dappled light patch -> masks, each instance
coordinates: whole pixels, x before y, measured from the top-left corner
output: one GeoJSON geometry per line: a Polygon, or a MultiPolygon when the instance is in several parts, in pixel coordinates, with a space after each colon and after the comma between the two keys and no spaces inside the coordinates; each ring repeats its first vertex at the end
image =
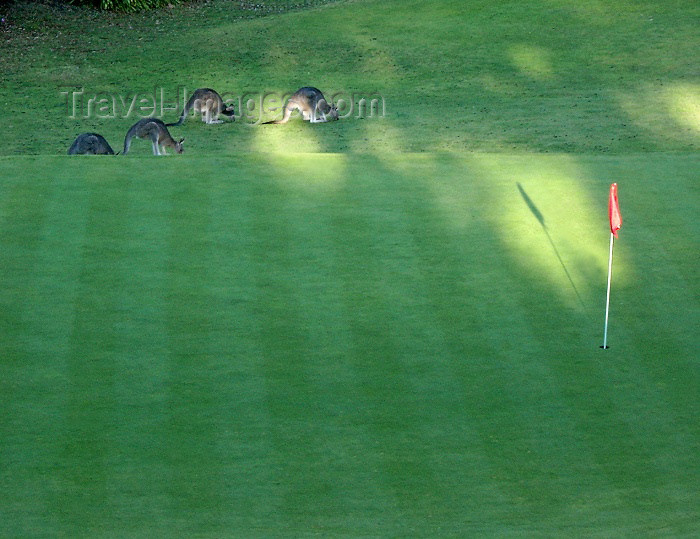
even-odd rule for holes
{"type": "Polygon", "coordinates": [[[257,152],[261,152],[268,155],[291,153],[313,153],[323,151],[321,134],[314,132],[325,126],[311,125],[297,117],[285,125],[252,125],[248,126],[252,131],[252,149],[257,152]]]}
{"type": "Polygon", "coordinates": [[[543,81],[552,79],[554,72],[554,67],[551,59],[552,53],[545,48],[523,43],[511,46],[507,52],[514,66],[524,75],[536,80],[543,81]]]}
{"type": "Polygon", "coordinates": [[[437,207],[442,209],[446,225],[460,233],[468,233],[476,223],[487,223],[499,245],[491,245],[496,249],[506,249],[514,262],[532,279],[549,284],[552,292],[574,309],[582,309],[585,300],[604,278],[606,266],[604,223],[601,219],[595,201],[590,198],[589,189],[596,179],[588,176],[586,165],[565,155],[536,157],[481,154],[463,158],[453,154],[436,154],[422,158],[424,187],[437,207]],[[463,170],[462,174],[454,174],[454,168],[463,170]]]}
{"type": "Polygon", "coordinates": [[[685,83],[657,84],[645,83],[640,85],[633,91],[622,91],[618,93],[617,100],[621,108],[628,116],[631,122],[639,129],[646,133],[651,134],[663,144],[681,143],[690,147],[700,145],[700,85],[685,83]]]}
{"type": "Polygon", "coordinates": [[[689,128],[694,132],[696,136],[700,135],[700,84],[687,84],[682,83],[673,85],[665,91],[666,95],[667,108],[671,117],[681,126],[689,128]]]}
{"type": "Polygon", "coordinates": [[[349,180],[347,166],[349,158],[346,154],[331,153],[311,154],[303,152],[291,153],[272,153],[266,154],[270,166],[278,172],[275,176],[277,184],[287,192],[300,192],[317,195],[322,198],[336,193],[344,187],[349,180]]]}
{"type": "Polygon", "coordinates": [[[500,157],[486,154],[473,162],[480,175],[492,187],[486,207],[492,209],[483,216],[493,221],[496,230],[503,242],[524,267],[533,270],[542,278],[557,284],[557,288],[571,298],[566,275],[568,270],[581,290],[588,291],[598,283],[588,278],[592,275],[605,275],[606,252],[600,249],[600,241],[605,239],[598,208],[590,195],[590,187],[597,180],[588,173],[586,165],[567,155],[528,157],[500,157]],[[563,259],[573,266],[565,272],[553,245],[557,245],[563,259]]]}

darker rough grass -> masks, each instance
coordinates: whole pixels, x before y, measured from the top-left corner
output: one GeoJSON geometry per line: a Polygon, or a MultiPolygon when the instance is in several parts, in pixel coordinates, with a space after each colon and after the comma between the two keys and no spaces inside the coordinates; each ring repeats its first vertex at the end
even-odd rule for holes
{"type": "MultiPolygon", "coordinates": [[[[407,1],[399,6],[408,16],[397,16],[398,3],[372,1],[316,3],[309,10],[300,2],[247,3],[215,1],[132,15],[103,14],[71,7],[57,16],[24,17],[25,30],[4,32],[1,101],[10,114],[5,128],[9,139],[0,151],[6,154],[60,153],[80,131],[98,131],[116,144],[135,119],[68,118],[62,91],[83,88],[94,95],[103,92],[129,96],[162,88],[172,95],[180,85],[191,89],[208,86],[239,96],[252,92],[287,92],[312,84],[327,92],[343,92],[346,97],[378,93],[386,99],[387,118],[367,120],[356,118],[314,130],[320,141],[313,151],[347,152],[442,151],[564,152],[589,154],[697,150],[700,144],[696,122],[697,99],[694,92],[697,71],[692,60],[697,43],[698,9],[683,2],[618,2],[614,8],[595,3],[542,2],[537,4],[447,1],[438,3],[407,1]]],[[[208,130],[207,148],[212,154],[289,148],[310,132],[290,124],[271,137],[243,126],[246,120],[228,128],[208,130]]]]}

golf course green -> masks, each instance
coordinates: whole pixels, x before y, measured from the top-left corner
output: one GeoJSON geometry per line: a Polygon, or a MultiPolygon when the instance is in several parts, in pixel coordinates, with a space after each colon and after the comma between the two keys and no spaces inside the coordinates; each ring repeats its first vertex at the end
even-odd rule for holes
{"type": "Polygon", "coordinates": [[[0,537],[694,537],[700,534],[700,84],[697,66],[700,6],[681,0],[532,0],[372,0],[235,2],[208,0],[137,14],[106,13],[48,2],[2,7],[0,103],[4,108],[0,154],[0,537]],[[235,102],[237,121],[207,126],[197,117],[169,130],[185,141],[182,155],[153,156],[150,141],[135,139],[127,156],[68,156],[67,149],[79,133],[100,132],[118,153],[141,105],[175,123],[181,110],[168,108],[199,87],[212,87],[235,102]],[[304,86],[315,86],[342,105],[338,122],[312,124],[297,117],[284,125],[260,125],[275,117],[268,100],[304,86]],[[607,350],[603,341],[609,247],[608,187],[617,182],[623,223],[615,244],[607,350]]]}

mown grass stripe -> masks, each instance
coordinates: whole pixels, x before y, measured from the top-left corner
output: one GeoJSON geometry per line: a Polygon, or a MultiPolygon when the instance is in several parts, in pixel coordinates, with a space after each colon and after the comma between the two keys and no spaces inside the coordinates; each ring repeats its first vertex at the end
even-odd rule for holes
{"type": "MultiPolygon", "coordinates": [[[[6,176],[0,184],[2,188],[2,198],[0,198],[0,223],[2,227],[0,238],[0,265],[3,286],[0,292],[0,300],[3,308],[0,314],[3,334],[8,336],[0,342],[4,356],[11,359],[22,353],[22,344],[26,338],[22,328],[21,307],[26,301],[29,293],[38,294],[15,285],[31,272],[36,262],[37,253],[36,246],[39,241],[44,222],[47,218],[47,207],[50,202],[46,195],[50,187],[50,178],[23,177],[19,172],[26,163],[16,163],[7,169],[6,176]]],[[[7,380],[13,377],[2,377],[7,380]]]]}
{"type": "MultiPolygon", "coordinates": [[[[503,476],[508,464],[498,455],[505,440],[484,425],[484,411],[515,417],[514,421],[521,426],[511,430],[512,443],[527,448],[529,468],[543,466],[537,462],[545,459],[552,467],[558,458],[555,449],[542,446],[534,429],[516,418],[520,411],[530,405],[530,399],[550,393],[551,387],[528,395],[510,386],[504,391],[495,390],[493,398],[484,393],[494,389],[487,373],[499,364],[503,347],[487,337],[494,330],[483,323],[485,305],[511,313],[512,308],[492,299],[473,303],[479,287],[469,282],[474,266],[484,263],[483,246],[487,245],[498,255],[503,255],[494,234],[473,224],[455,229],[453,223],[470,221],[474,216],[462,213],[460,201],[467,193],[471,201],[476,195],[473,179],[468,172],[461,176],[450,175],[448,180],[434,169],[413,168],[397,171],[388,166],[395,186],[392,192],[398,194],[397,201],[405,218],[405,233],[410,236],[411,249],[414,253],[414,297],[420,297],[416,307],[424,311],[421,327],[431,327],[436,333],[435,348],[437,355],[423,368],[436,380],[426,393],[434,394],[431,410],[442,405],[454,429],[463,433],[463,439],[437,438],[445,445],[460,448],[454,454],[455,469],[446,474],[445,483],[454,482],[453,489],[467,488],[471,495],[462,495],[463,513],[450,516],[468,526],[469,514],[508,507],[507,516],[521,518],[534,512],[539,504],[556,505],[560,500],[542,500],[532,485],[534,477],[547,477],[542,468],[528,476],[524,467],[503,476]],[[442,204],[434,191],[436,184],[445,184],[445,189],[456,203],[452,212],[442,204]],[[520,481],[524,485],[525,491],[514,488],[520,481]],[[472,248],[476,242],[480,249],[472,248]]],[[[546,369],[530,368],[541,371],[528,376],[540,381],[549,379],[546,369]]],[[[555,396],[551,396],[553,408],[562,409],[555,396]]],[[[414,327],[414,338],[419,338],[421,329],[414,327]]],[[[504,518],[497,509],[492,518],[504,518]]],[[[490,276],[499,270],[491,269],[490,276]]],[[[490,203],[481,207],[492,208],[490,203]]]]}
{"type": "Polygon", "coordinates": [[[56,470],[60,488],[53,502],[53,511],[60,517],[60,528],[71,535],[85,529],[96,532],[113,509],[112,500],[109,494],[109,483],[115,451],[114,443],[119,427],[122,410],[115,391],[115,381],[119,374],[116,369],[120,351],[118,326],[123,321],[125,314],[120,305],[120,296],[126,278],[119,268],[127,254],[123,241],[127,228],[126,218],[129,203],[127,194],[118,183],[108,182],[90,191],[85,218],[86,234],[79,261],[80,272],[77,276],[76,311],[70,336],[69,353],[66,363],[65,428],[59,435],[61,468],[56,470]]]}
{"type": "Polygon", "coordinates": [[[18,208],[28,209],[26,202],[40,200],[45,211],[43,218],[24,216],[13,226],[37,226],[35,239],[12,248],[7,245],[2,250],[13,265],[20,261],[28,265],[14,277],[3,262],[3,290],[17,292],[17,301],[3,306],[2,311],[11,318],[12,329],[2,329],[2,343],[16,345],[15,349],[5,348],[1,353],[7,367],[18,366],[3,374],[3,416],[8,422],[2,436],[8,449],[19,444],[24,445],[34,440],[33,451],[22,451],[22,460],[6,459],[6,485],[14,484],[18,492],[24,492],[23,498],[13,498],[20,512],[36,511],[35,526],[39,529],[47,525],[56,526],[57,522],[50,508],[60,486],[53,476],[59,451],[57,440],[64,428],[65,370],[70,334],[75,313],[76,280],[85,228],[87,189],[82,186],[73,186],[65,175],[38,168],[31,184],[33,195],[15,201],[18,208]],[[43,406],[36,406],[32,396],[38,393],[44,396],[43,406]],[[20,286],[20,281],[28,281],[29,286],[20,286]]]}
{"type": "Polygon", "coordinates": [[[307,344],[304,352],[308,365],[308,384],[311,398],[316,402],[309,414],[312,426],[309,431],[313,448],[306,467],[306,485],[288,497],[285,509],[291,522],[300,533],[305,529],[311,529],[318,533],[340,533],[349,518],[358,518],[362,523],[359,534],[371,534],[384,517],[381,506],[398,504],[396,494],[382,480],[385,459],[364,408],[369,404],[362,378],[352,366],[352,354],[356,344],[348,321],[356,314],[354,304],[360,291],[349,290],[345,277],[347,264],[356,265],[360,260],[348,261],[344,253],[348,245],[338,240],[335,224],[336,215],[346,211],[347,204],[336,183],[345,172],[344,156],[328,156],[323,159],[325,168],[314,170],[307,167],[297,158],[283,158],[279,159],[289,171],[291,180],[279,192],[287,201],[285,212],[289,219],[288,240],[294,251],[291,272],[299,276],[295,280],[295,300],[299,306],[296,323],[307,344]]]}
{"type": "Polygon", "coordinates": [[[365,158],[364,163],[351,165],[349,177],[353,178],[344,191],[343,210],[333,220],[337,245],[342,246],[340,269],[346,289],[346,304],[352,337],[349,359],[364,396],[365,405],[360,413],[371,436],[373,452],[380,465],[374,473],[398,501],[397,506],[400,513],[411,512],[411,518],[390,524],[408,532],[420,521],[424,530],[431,530],[447,511],[459,520],[466,501],[448,487],[456,475],[442,476],[437,454],[451,450],[441,446],[444,427],[436,427],[435,422],[448,421],[451,434],[459,433],[460,437],[447,441],[448,448],[458,446],[467,433],[446,419],[454,413],[442,399],[455,383],[443,372],[445,356],[449,356],[439,330],[429,323],[430,313],[422,293],[425,276],[417,272],[416,253],[410,231],[411,215],[396,207],[396,197],[401,188],[411,188],[408,184],[395,188],[394,180],[372,158],[365,158]],[[374,171],[368,179],[367,170],[374,171]]]}
{"type": "Polygon", "coordinates": [[[167,250],[166,235],[169,204],[164,183],[142,180],[144,162],[124,166],[113,181],[124,197],[123,224],[119,238],[123,256],[111,266],[120,276],[121,284],[116,302],[120,315],[114,329],[116,335],[115,354],[112,362],[118,375],[113,382],[114,397],[118,405],[112,455],[109,462],[110,476],[107,490],[115,521],[123,531],[134,530],[134,521],[149,520],[154,532],[167,526],[168,505],[165,484],[167,470],[162,454],[170,446],[163,433],[168,412],[166,403],[168,366],[165,311],[167,250]]]}
{"type": "Polygon", "coordinates": [[[260,367],[264,388],[265,409],[271,436],[269,442],[273,450],[271,464],[276,484],[272,501],[277,506],[278,523],[293,529],[298,525],[299,508],[309,499],[319,499],[326,491],[327,486],[322,483],[317,468],[321,458],[318,445],[322,439],[323,403],[314,386],[313,343],[309,342],[307,333],[301,324],[303,309],[299,292],[305,281],[306,276],[299,272],[299,259],[304,256],[307,246],[296,242],[293,236],[294,227],[302,216],[295,211],[295,201],[284,196],[270,172],[258,175],[255,200],[251,200],[251,248],[256,298],[254,303],[255,339],[260,348],[260,367]]]}
{"type": "Polygon", "coordinates": [[[168,444],[164,457],[168,471],[166,491],[170,518],[175,517],[179,528],[193,533],[202,527],[207,528],[218,516],[225,506],[219,486],[221,463],[215,451],[215,441],[220,418],[213,412],[226,381],[219,377],[220,361],[214,326],[216,302],[209,280],[212,274],[211,243],[210,231],[212,226],[210,212],[212,179],[204,174],[185,177],[170,185],[166,236],[167,260],[166,277],[167,281],[166,330],[169,363],[166,378],[166,403],[167,415],[164,434],[168,444]]]}
{"type": "MultiPolygon", "coordinates": [[[[214,436],[212,452],[220,462],[221,471],[216,483],[226,506],[211,527],[216,533],[225,534],[233,527],[258,532],[269,529],[279,511],[279,462],[272,443],[272,433],[263,361],[264,353],[256,338],[259,330],[257,292],[255,284],[261,269],[256,262],[255,212],[259,197],[266,198],[255,181],[260,166],[255,161],[240,163],[210,185],[211,197],[209,206],[210,224],[209,228],[211,271],[208,283],[217,295],[210,301],[216,315],[213,321],[213,345],[218,351],[211,383],[217,383],[219,395],[210,408],[218,423],[214,436]]],[[[229,166],[228,161],[212,164],[211,176],[218,178],[218,170],[229,166]]]]}

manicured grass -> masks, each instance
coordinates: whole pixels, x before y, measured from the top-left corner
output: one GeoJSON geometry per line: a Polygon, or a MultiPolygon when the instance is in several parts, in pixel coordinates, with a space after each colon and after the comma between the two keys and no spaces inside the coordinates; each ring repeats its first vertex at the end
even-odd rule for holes
{"type": "Polygon", "coordinates": [[[700,531],[700,493],[698,237],[697,8],[681,1],[535,2],[358,0],[226,2],[216,0],[128,17],[36,5],[10,11],[3,32],[0,101],[7,110],[0,166],[0,536],[245,537],[696,536],[700,531]],[[97,130],[118,150],[134,118],[67,118],[62,91],[79,87],[87,92],[121,95],[207,86],[235,94],[293,90],[309,83],[328,93],[382,94],[388,115],[315,126],[296,120],[284,126],[254,126],[254,117],[212,127],[192,120],[172,133],[186,138],[184,155],[153,158],[149,142],[135,141],[127,157],[67,157],[65,151],[78,133],[97,130]],[[624,222],[616,247],[608,350],[601,350],[608,252],[607,189],[618,182],[624,222]]]}
{"type": "Polygon", "coordinates": [[[25,176],[29,159],[2,159],[1,249],[1,372],[2,534],[269,536],[441,536],[535,534],[691,535],[698,530],[697,323],[697,204],[678,205],[679,193],[696,193],[697,156],[664,154],[626,157],[400,155],[391,157],[333,155],[160,159],[158,176],[152,174],[153,158],[33,158],[31,180],[25,176]],[[609,351],[600,351],[607,256],[605,197],[610,174],[620,183],[625,223],[616,253],[609,351]],[[545,230],[517,187],[543,217],[545,230]],[[661,189],[658,176],[675,178],[661,189]]]}

